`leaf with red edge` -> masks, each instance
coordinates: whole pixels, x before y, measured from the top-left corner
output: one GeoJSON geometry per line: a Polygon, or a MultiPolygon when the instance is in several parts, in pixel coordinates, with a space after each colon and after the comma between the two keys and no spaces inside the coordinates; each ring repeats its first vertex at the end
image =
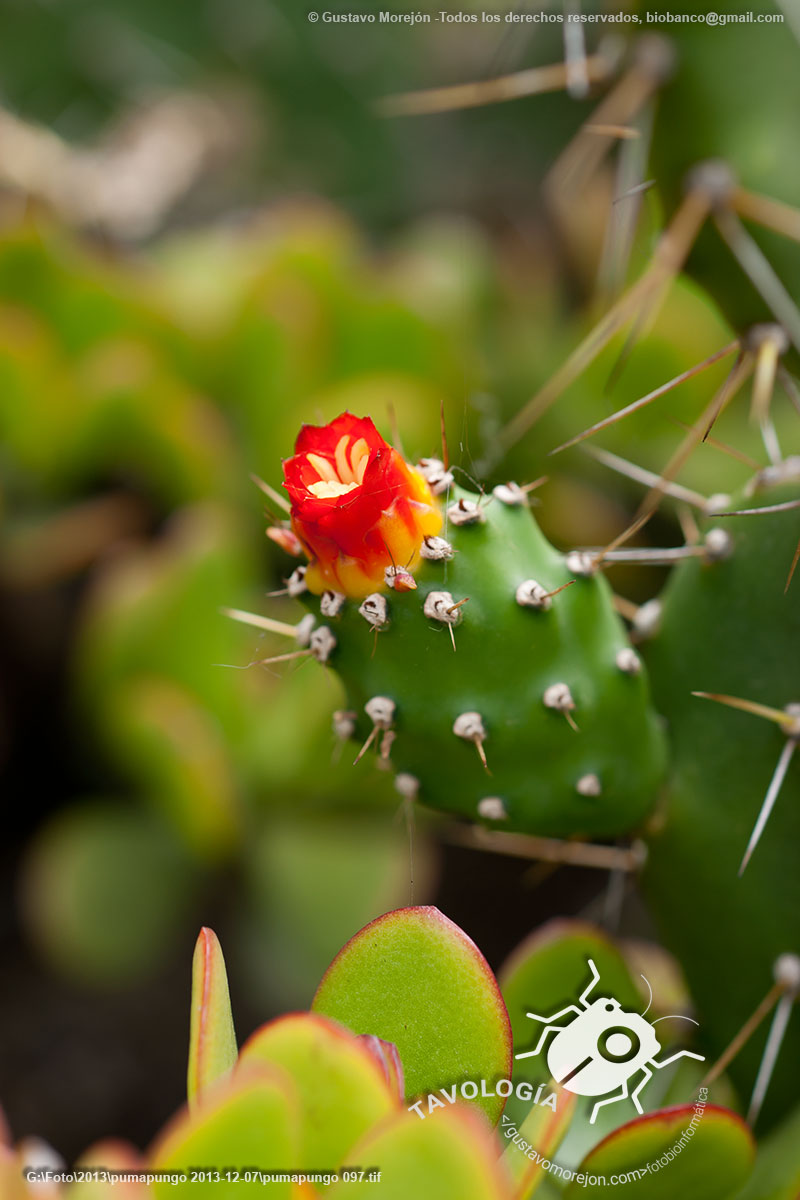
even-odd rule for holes
{"type": "Polygon", "coordinates": [[[404,1073],[401,1059],[394,1044],[385,1041],[373,1035],[364,1034],[358,1035],[357,1039],[377,1062],[383,1072],[392,1093],[397,1099],[401,1103],[405,1094],[404,1073]]]}
{"type": "MultiPolygon", "coordinates": [[[[145,1173],[148,1167],[140,1152],[133,1144],[117,1139],[110,1138],[96,1143],[84,1152],[74,1164],[74,1169],[90,1174],[103,1169],[134,1175],[145,1173]]],[[[113,1200],[147,1200],[152,1194],[144,1181],[117,1178],[114,1184],[107,1180],[87,1178],[74,1183],[70,1187],[68,1193],[69,1200],[113,1200]]]]}
{"type": "Polygon", "coordinates": [[[796,1200],[800,1195],[800,1107],[797,1107],[778,1128],[759,1141],[758,1154],[754,1170],[742,1192],[736,1194],[735,1200],[796,1200]]]}
{"type": "Polygon", "coordinates": [[[477,947],[463,931],[434,907],[411,907],[390,912],[376,919],[352,938],[330,965],[313,1000],[313,1009],[334,1018],[358,1034],[373,1034],[396,1045],[405,1071],[406,1098],[413,1099],[472,1080],[480,1087],[485,1080],[487,1094],[471,1101],[496,1122],[504,1106],[504,1099],[493,1094],[495,1081],[511,1076],[511,1031],[506,1008],[491,969],[477,947]]]}
{"type": "MultiPolygon", "coordinates": [[[[532,1049],[540,1037],[544,1025],[528,1018],[529,1011],[544,1015],[560,1011],[567,1005],[575,1003],[591,978],[587,961],[592,958],[600,974],[600,987],[597,994],[609,995],[620,1001],[624,1008],[639,1011],[645,1007],[620,951],[601,930],[583,921],[557,918],[543,925],[518,946],[498,973],[513,1029],[515,1050],[518,1054],[532,1049]]],[[[545,1054],[516,1060],[514,1064],[514,1083],[529,1082],[535,1088],[550,1076],[545,1054]]],[[[526,1106],[515,1093],[509,1101],[507,1112],[518,1122],[525,1120],[526,1106]]]]}
{"type": "MultiPolygon", "coordinates": [[[[299,1114],[296,1094],[288,1075],[274,1068],[251,1066],[218,1084],[205,1098],[203,1104],[194,1110],[184,1108],[162,1133],[150,1157],[150,1170],[162,1172],[175,1172],[187,1176],[176,1183],[165,1179],[152,1185],[154,1195],[160,1200],[197,1200],[234,1195],[241,1200],[265,1194],[261,1181],[192,1180],[191,1170],[206,1168],[223,1172],[228,1168],[241,1171],[245,1168],[268,1171],[300,1169],[301,1161],[299,1150],[299,1114]]],[[[270,1182],[269,1197],[286,1200],[291,1196],[291,1183],[270,1182]]]]}
{"type": "Polygon", "coordinates": [[[239,1070],[251,1064],[267,1064],[283,1070],[290,1076],[299,1096],[301,1132],[301,1164],[324,1170],[338,1168],[355,1141],[373,1125],[397,1109],[399,1102],[387,1079],[383,1068],[365,1046],[346,1030],[323,1017],[300,1012],[279,1018],[258,1029],[242,1048],[239,1070]]]}
{"type": "Polygon", "coordinates": [[[621,952],[603,931],[585,922],[558,918],[543,925],[517,947],[501,969],[499,976],[519,1050],[527,1049],[538,1037],[542,1026],[527,1019],[527,1012],[548,1013],[574,1002],[591,978],[586,961],[591,958],[599,970],[602,989],[617,999],[626,1007],[636,1007],[641,999],[621,952]]]}
{"type": "Polygon", "coordinates": [[[219,941],[211,929],[204,927],[200,932],[193,956],[189,1055],[187,1085],[189,1104],[193,1105],[211,1085],[231,1071],[237,1060],[237,1045],[231,1010],[228,985],[224,959],[219,941]]]}
{"type": "Polygon", "coordinates": [[[574,1114],[577,1097],[551,1081],[549,1089],[557,1096],[557,1106],[555,1112],[548,1106],[533,1105],[525,1118],[518,1126],[512,1118],[504,1115],[498,1132],[508,1143],[502,1157],[504,1164],[513,1180],[515,1200],[527,1200],[548,1177],[537,1154],[543,1159],[550,1159],[568,1130],[574,1114]]]}
{"type": "Polygon", "coordinates": [[[353,1200],[380,1196],[382,1200],[511,1200],[512,1192],[504,1169],[498,1158],[490,1127],[482,1116],[462,1103],[423,1119],[403,1112],[367,1135],[354,1149],[349,1159],[354,1167],[363,1166],[380,1172],[379,1180],[364,1179],[339,1183],[326,1192],[331,1200],[353,1200]]]}
{"type": "Polygon", "coordinates": [[[623,1200],[673,1200],[678,1196],[690,1200],[727,1200],[739,1190],[751,1172],[755,1153],[755,1144],[750,1130],[739,1116],[727,1109],[708,1104],[704,1107],[687,1104],[653,1112],[620,1127],[600,1142],[585,1158],[577,1169],[577,1175],[605,1177],[605,1182],[589,1183],[572,1180],[565,1193],[567,1200],[598,1195],[608,1196],[610,1182],[614,1184],[614,1195],[623,1200]],[[627,1177],[621,1183],[617,1176],[627,1177]]]}
{"type": "Polygon", "coordinates": [[[9,1146],[0,1143],[0,1195],[5,1200],[28,1200],[32,1195],[22,1173],[22,1166],[18,1154],[9,1146]]]}

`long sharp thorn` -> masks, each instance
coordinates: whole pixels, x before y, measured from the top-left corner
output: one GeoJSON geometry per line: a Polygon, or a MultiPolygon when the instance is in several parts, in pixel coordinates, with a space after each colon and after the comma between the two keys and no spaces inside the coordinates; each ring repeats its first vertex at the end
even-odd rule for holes
{"type": "Polygon", "coordinates": [[[740,355],[723,384],[702,414],[698,425],[693,426],[668,463],[661,474],[659,484],[652,489],[643,500],[637,515],[651,514],[657,509],[666,487],[680,471],[696,447],[705,439],[718,418],[728,405],[751,370],[750,355],[740,355]]]}
{"type": "Polygon", "coordinates": [[[639,611],[639,605],[625,597],[619,595],[615,593],[612,597],[613,606],[616,612],[626,620],[633,624],[639,611]]]}
{"type": "Polygon", "coordinates": [[[643,861],[643,843],[635,843],[628,847],[595,844],[579,841],[568,841],[530,835],[489,830],[476,826],[455,825],[448,828],[445,835],[450,843],[480,848],[508,856],[557,864],[578,865],[607,871],[619,869],[628,872],[639,872],[643,861]]]}
{"type": "Polygon", "coordinates": [[[594,562],[598,565],[602,563],[608,554],[614,551],[637,533],[649,520],[653,516],[653,511],[644,514],[638,517],[607,546],[594,557],[594,562]]]}
{"type": "Polygon", "coordinates": [[[783,456],[774,422],[767,416],[761,423],[760,428],[762,437],[762,441],[770,461],[771,465],[779,467],[783,462],[783,456]]]}
{"type": "Polygon", "coordinates": [[[709,212],[710,198],[703,192],[690,190],[657,245],[652,261],[639,280],[628,289],[580,344],[559,370],[498,435],[498,444],[501,451],[512,447],[595,358],[653,291],[670,281],[680,270],[709,212]]]}
{"type": "Polygon", "coordinates": [[[445,423],[444,400],[440,401],[440,417],[442,448],[442,460],[445,472],[449,471],[450,462],[445,423]]]}
{"type": "MultiPolygon", "coordinates": [[[[513,100],[527,96],[563,90],[567,84],[567,68],[563,62],[550,65],[532,68],[490,79],[387,96],[380,99],[375,106],[379,115],[385,117],[418,116],[447,112],[513,100]]],[[[607,57],[597,54],[586,59],[586,70],[591,82],[601,82],[609,77],[612,65],[607,57]]]]}
{"type": "Polygon", "coordinates": [[[375,739],[378,733],[378,726],[374,725],[366,740],[362,746],[354,760],[353,765],[356,766],[361,760],[375,739]]]}
{"type": "Polygon", "coordinates": [[[719,516],[730,517],[759,515],[783,512],[793,510],[800,508],[800,498],[794,500],[757,508],[734,510],[727,512],[716,514],[719,516]]]}
{"type": "Polygon", "coordinates": [[[732,206],[739,216],[771,229],[793,240],[800,241],[800,210],[779,201],[753,193],[736,186],[731,198],[732,206]]]}
{"type": "Polygon", "coordinates": [[[634,241],[635,232],[640,211],[643,193],[647,186],[643,179],[649,154],[653,123],[653,105],[648,103],[642,109],[635,126],[636,138],[623,143],[619,153],[614,185],[615,195],[611,207],[598,274],[598,293],[610,298],[618,295],[624,285],[634,241]],[[626,199],[631,203],[622,203],[626,199]]]}
{"type": "Polygon", "coordinates": [[[557,588],[549,592],[543,594],[540,598],[543,600],[550,599],[566,589],[576,583],[577,579],[572,579],[557,588]]]}
{"type": "Polygon", "coordinates": [[[771,310],[777,321],[783,326],[795,347],[800,350],[800,313],[789,293],[758,245],[751,237],[732,210],[720,209],[715,214],[715,222],[724,240],[759,294],[771,310]]]}
{"type": "MultiPolygon", "coordinates": [[[[622,475],[646,486],[653,487],[658,485],[660,477],[652,472],[599,447],[587,446],[582,448],[599,462],[622,475]]],[[[667,494],[692,506],[702,509],[707,505],[706,497],[677,483],[669,482],[665,489],[667,494]]]]}
{"type": "Polygon", "coordinates": [[[800,8],[797,7],[796,0],[777,0],[776,7],[783,13],[796,42],[800,43],[800,8]]]}
{"type": "Polygon", "coordinates": [[[505,450],[514,445],[551,406],[569,386],[597,356],[618,331],[626,324],[637,305],[653,286],[649,277],[644,276],[618,299],[609,311],[573,352],[566,361],[498,435],[501,450],[505,450]]]}
{"type": "Polygon", "coordinates": [[[714,426],[733,398],[741,385],[750,373],[752,369],[752,362],[749,355],[743,354],[738,358],[727,379],[726,379],[706,411],[708,418],[701,440],[705,442],[708,438],[714,426]]]}
{"type": "Polygon", "coordinates": [[[778,377],[784,390],[798,413],[800,415],[800,391],[797,384],[794,379],[782,364],[778,369],[778,377]]]}
{"type": "Polygon", "coordinates": [[[610,872],[602,901],[602,925],[609,933],[618,931],[622,915],[629,877],[625,872],[616,870],[610,872]]]}
{"type": "Polygon", "coordinates": [[[567,188],[577,190],[591,177],[615,141],[613,134],[596,135],[587,130],[587,126],[616,126],[629,123],[655,91],[659,80],[634,66],[616,84],[600,103],[556,161],[545,179],[544,188],[555,198],[567,188]]]}
{"type": "Polygon", "coordinates": [[[258,665],[271,665],[296,659],[310,656],[312,652],[309,648],[266,658],[258,661],[258,665]]]}
{"type": "MultiPolygon", "coordinates": [[[[750,456],[720,440],[708,435],[705,440],[705,444],[716,449],[742,463],[753,471],[760,471],[763,465],[750,456]]],[[[688,431],[693,427],[675,416],[668,416],[669,420],[678,427],[688,431]]]]}
{"type": "Polygon", "coordinates": [[[656,183],[656,179],[650,179],[630,187],[615,197],[612,203],[615,205],[627,198],[639,195],[653,187],[656,183]]]}
{"type": "Polygon", "coordinates": [[[587,69],[587,59],[583,26],[576,18],[579,13],[578,0],[565,0],[564,9],[563,35],[566,73],[566,89],[569,96],[574,99],[582,99],[587,95],[590,85],[589,75],[587,69]]]}
{"type": "Polygon", "coordinates": [[[787,594],[800,558],[800,539],[798,541],[787,578],[784,590],[784,594],[787,594]]]}
{"type": "Polygon", "coordinates": [[[484,748],[482,738],[476,737],[474,741],[480,760],[485,771],[490,774],[487,759],[484,748]]]}
{"type": "Polygon", "coordinates": [[[781,347],[777,339],[769,336],[763,339],[757,349],[752,394],[752,420],[763,426],[768,416],[773,395],[781,347]]]}
{"type": "Polygon", "coordinates": [[[647,297],[627,334],[623,345],[615,361],[603,386],[603,395],[609,395],[617,384],[638,342],[648,330],[652,319],[656,317],[659,304],[659,294],[658,289],[654,289],[653,293],[647,297]]]}
{"type": "Polygon", "coordinates": [[[754,1087],[747,1115],[748,1125],[754,1125],[760,1112],[778,1057],[795,999],[793,994],[785,992],[777,1005],[754,1087]]]}
{"type": "Polygon", "coordinates": [[[297,638],[297,630],[294,625],[256,614],[233,608],[221,607],[220,613],[238,622],[273,633],[293,638],[297,638]]]}
{"type": "MultiPolygon", "coordinates": [[[[800,509],[800,499],[798,500],[786,500],[781,504],[767,504],[761,509],[737,509],[732,512],[720,512],[719,517],[758,517],[771,512],[788,512],[793,509],[800,509]]],[[[783,595],[787,594],[800,558],[800,541],[797,542],[787,578],[783,588],[783,595]]]]}
{"type": "Polygon", "coordinates": [[[390,759],[391,749],[396,736],[395,730],[384,730],[380,743],[379,756],[382,764],[388,764],[390,759]]]}
{"type": "Polygon", "coordinates": [[[737,875],[742,876],[759,841],[770,815],[784,780],[795,749],[798,741],[789,738],[784,745],[746,850],[737,875]]]}
{"type": "Polygon", "coordinates": [[[588,124],[583,127],[586,132],[596,135],[605,136],[626,141],[631,140],[637,140],[641,138],[641,132],[633,126],[614,125],[588,124]]]}
{"type": "Polygon", "coordinates": [[[677,514],[686,545],[691,546],[697,545],[701,539],[701,533],[691,508],[683,504],[679,506],[677,514]]]}
{"type": "Polygon", "coordinates": [[[797,718],[784,710],[727,694],[692,691],[692,695],[698,698],[703,698],[768,720],[785,729],[795,729],[797,722],[797,718]]]}
{"type": "Polygon", "coordinates": [[[415,829],[415,822],[414,801],[409,795],[403,799],[402,810],[406,826],[408,838],[410,889],[410,903],[413,907],[414,899],[414,891],[415,829]]]}
{"type": "Polygon", "coordinates": [[[785,990],[780,983],[775,983],[726,1048],[720,1057],[708,1071],[695,1092],[708,1087],[725,1071],[727,1067],[734,1059],[775,1005],[785,990]]]}
{"type": "Polygon", "coordinates": [[[704,557],[707,552],[705,547],[701,545],[689,545],[673,548],[637,548],[611,551],[607,549],[603,551],[604,562],[649,565],[668,565],[694,557],[704,557]]]}
{"type": "Polygon", "coordinates": [[[639,410],[739,348],[739,341],[735,340],[704,360],[642,397],[595,424],[551,451],[549,455],[555,455],[639,410]]]}
{"type": "Polygon", "coordinates": [[[287,513],[290,513],[291,507],[288,501],[283,496],[257,475],[251,473],[250,478],[255,485],[276,504],[287,513]]]}

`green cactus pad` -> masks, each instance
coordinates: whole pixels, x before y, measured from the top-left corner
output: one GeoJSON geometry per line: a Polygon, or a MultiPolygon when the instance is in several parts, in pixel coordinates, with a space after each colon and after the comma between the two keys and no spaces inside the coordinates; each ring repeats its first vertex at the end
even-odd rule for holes
{"type": "Polygon", "coordinates": [[[378,630],[364,617],[357,600],[345,600],[334,617],[325,598],[303,597],[336,641],[326,661],[343,679],[353,716],[344,724],[362,744],[372,735],[370,749],[356,769],[365,771],[373,754],[398,771],[398,788],[434,808],[485,821],[494,827],[550,835],[614,836],[640,825],[652,805],[664,767],[664,747],[657,717],[649,705],[648,684],[613,607],[611,594],[603,577],[575,574],[571,561],[548,544],[534,520],[522,493],[512,488],[504,494],[515,502],[452,490],[447,511],[457,504],[479,520],[460,524],[449,515],[444,531],[454,556],[421,563],[415,591],[385,590],[372,607],[378,630]],[[527,581],[535,581],[545,593],[570,584],[541,608],[518,603],[516,592],[527,581]],[[440,601],[438,618],[424,615],[440,593],[453,598],[440,601]],[[389,702],[364,709],[373,698],[389,702]]]}
{"type": "MultiPolygon", "coordinates": [[[[686,972],[709,1053],[720,1054],[772,986],[774,961],[784,952],[800,953],[800,884],[796,849],[800,839],[800,762],[795,754],[769,820],[742,878],[737,873],[786,738],[777,724],[691,694],[697,690],[730,695],[779,709],[800,699],[800,612],[797,577],[786,594],[785,583],[800,532],[800,512],[793,510],[757,516],[715,518],[712,524],[727,531],[734,542],[730,558],[706,565],[691,559],[674,571],[665,593],[661,633],[646,650],[658,706],[668,719],[674,757],[666,821],[652,841],[645,882],[651,904],[665,936],[686,972]]],[[[765,1125],[781,1115],[787,1100],[796,1097],[800,1022],[791,1020],[762,1113],[765,1125]]],[[[766,1036],[763,1026],[732,1063],[731,1076],[746,1104],[754,1083],[766,1036]]],[[[733,508],[760,507],[795,499],[797,483],[737,501],[733,508]]]]}

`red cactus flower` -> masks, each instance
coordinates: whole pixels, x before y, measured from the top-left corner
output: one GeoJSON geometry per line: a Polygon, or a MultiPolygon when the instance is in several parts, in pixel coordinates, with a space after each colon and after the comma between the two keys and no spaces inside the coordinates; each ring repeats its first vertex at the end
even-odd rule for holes
{"type": "Polygon", "coordinates": [[[303,425],[296,441],[294,457],[284,461],[284,483],[291,500],[291,525],[310,559],[305,583],[314,594],[330,589],[358,598],[385,587],[385,570],[392,567],[413,569],[424,538],[439,533],[443,520],[429,487],[421,474],[381,437],[370,418],[358,418],[346,412],[324,427],[303,425]]]}

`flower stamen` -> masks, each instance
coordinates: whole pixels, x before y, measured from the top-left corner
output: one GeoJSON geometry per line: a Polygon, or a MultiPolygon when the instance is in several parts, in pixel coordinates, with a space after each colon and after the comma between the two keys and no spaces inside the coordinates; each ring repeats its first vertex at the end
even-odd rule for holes
{"type": "Polygon", "coordinates": [[[356,479],[360,485],[363,481],[364,475],[369,459],[369,448],[365,438],[360,438],[354,442],[351,449],[350,458],[351,463],[356,479]]]}
{"type": "Polygon", "coordinates": [[[326,459],[320,455],[313,453],[308,453],[307,458],[308,462],[317,472],[321,480],[332,482],[338,482],[336,473],[332,464],[326,459]]]}

